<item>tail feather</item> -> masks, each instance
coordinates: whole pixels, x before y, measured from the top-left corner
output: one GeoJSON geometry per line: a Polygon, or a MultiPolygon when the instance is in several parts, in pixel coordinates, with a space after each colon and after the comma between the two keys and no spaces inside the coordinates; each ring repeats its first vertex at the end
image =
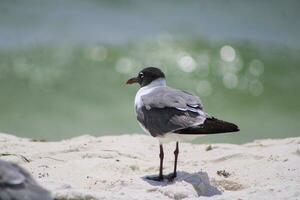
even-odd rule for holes
{"type": "Polygon", "coordinates": [[[204,123],[198,126],[186,128],[185,129],[177,130],[176,133],[181,134],[214,134],[231,132],[235,132],[239,131],[239,130],[238,126],[232,123],[220,120],[212,117],[213,118],[207,118],[204,122],[204,123]]]}

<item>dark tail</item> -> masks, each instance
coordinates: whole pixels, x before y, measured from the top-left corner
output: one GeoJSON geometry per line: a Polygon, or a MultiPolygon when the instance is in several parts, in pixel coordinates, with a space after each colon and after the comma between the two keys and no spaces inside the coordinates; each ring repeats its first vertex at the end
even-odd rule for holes
{"type": "Polygon", "coordinates": [[[198,126],[186,128],[185,129],[177,130],[176,133],[181,134],[214,134],[231,132],[235,132],[239,131],[239,130],[238,126],[232,123],[220,120],[213,117],[211,118],[207,118],[204,122],[204,123],[198,126]]]}

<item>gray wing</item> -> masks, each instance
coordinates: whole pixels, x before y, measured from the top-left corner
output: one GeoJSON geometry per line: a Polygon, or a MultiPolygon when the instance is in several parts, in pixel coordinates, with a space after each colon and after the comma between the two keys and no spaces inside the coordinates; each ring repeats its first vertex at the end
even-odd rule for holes
{"type": "Polygon", "coordinates": [[[154,137],[162,135],[169,132],[173,132],[190,127],[193,127],[202,124],[208,116],[202,109],[203,108],[201,102],[198,97],[192,95],[186,92],[166,87],[160,87],[155,89],[150,93],[142,96],[143,107],[137,108],[137,119],[150,133],[154,137]]]}
{"type": "Polygon", "coordinates": [[[29,173],[22,168],[14,164],[1,160],[0,161],[0,199],[3,200],[53,200],[49,192],[38,185],[35,181],[30,175],[29,173]]]}
{"type": "Polygon", "coordinates": [[[183,110],[186,110],[194,108],[203,109],[202,103],[198,97],[184,91],[178,90],[168,87],[160,87],[156,88],[150,93],[146,95],[142,96],[142,101],[145,106],[147,109],[154,108],[160,108],[171,107],[183,110]]]}

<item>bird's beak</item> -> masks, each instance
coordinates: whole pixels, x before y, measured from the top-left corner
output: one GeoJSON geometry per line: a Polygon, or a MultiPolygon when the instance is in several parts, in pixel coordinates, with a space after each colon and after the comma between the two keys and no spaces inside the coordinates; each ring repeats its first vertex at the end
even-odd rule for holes
{"type": "Polygon", "coordinates": [[[137,77],[134,77],[132,78],[128,80],[127,80],[126,84],[131,84],[139,82],[138,81],[137,77]]]}

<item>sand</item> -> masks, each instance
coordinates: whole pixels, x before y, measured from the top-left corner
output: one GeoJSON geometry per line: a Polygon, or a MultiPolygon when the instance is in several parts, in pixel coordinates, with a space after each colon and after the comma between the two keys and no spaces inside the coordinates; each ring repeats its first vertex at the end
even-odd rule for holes
{"type": "MultiPolygon", "coordinates": [[[[158,143],[156,139],[142,134],[117,136],[95,137],[87,135],[57,142],[46,142],[34,141],[30,139],[20,138],[6,134],[0,134],[0,159],[12,161],[17,163],[27,169],[40,184],[49,190],[59,200],[67,199],[78,200],[106,199],[110,200],[117,199],[139,199],[173,199],[177,200],[184,199],[188,200],[195,199],[234,199],[238,200],[255,199],[300,199],[300,137],[295,138],[260,140],[241,145],[227,144],[197,144],[181,143],[178,167],[178,178],[173,182],[157,182],[146,180],[144,176],[157,174],[159,162],[158,153],[158,143]]],[[[165,144],[165,152],[164,173],[170,173],[173,168],[173,152],[175,143],[165,144]]]]}

